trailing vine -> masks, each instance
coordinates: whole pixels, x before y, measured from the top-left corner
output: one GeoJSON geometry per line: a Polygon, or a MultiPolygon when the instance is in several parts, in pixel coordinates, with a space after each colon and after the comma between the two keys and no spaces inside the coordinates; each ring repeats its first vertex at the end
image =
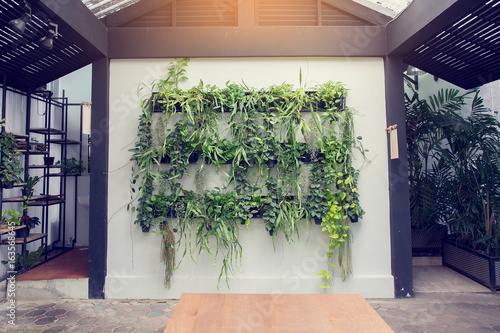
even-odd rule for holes
{"type": "MultiPolygon", "coordinates": [[[[350,223],[363,216],[357,189],[358,170],[353,167],[354,150],[359,149],[364,157],[359,137],[354,137],[353,110],[345,107],[346,89],[340,83],[328,82],[307,91],[303,88],[296,89],[290,84],[275,85],[266,90],[257,90],[248,86],[228,83],[223,89],[201,83],[187,90],[179,90],[179,83],[186,79],[187,59],[172,62],[166,79],[158,81],[151,89],[156,90],[149,99],[143,101],[135,147],[131,159],[136,162],[132,172],[131,183],[136,222],[145,230],[154,225],[162,236],[161,260],[165,263],[165,285],[170,286],[172,274],[175,268],[175,250],[184,239],[184,255],[189,252],[194,261],[197,253],[208,252],[217,264],[217,257],[222,256],[219,282],[223,276],[228,284],[228,275],[237,273],[243,250],[237,236],[242,225],[249,225],[254,217],[262,217],[266,229],[274,240],[281,232],[289,244],[299,237],[299,230],[303,221],[316,221],[329,236],[328,258],[332,267],[335,254],[338,258],[342,279],[347,278],[352,273],[349,243],[352,238],[350,223]],[[219,172],[224,164],[227,182],[218,188],[207,188],[206,172],[210,169],[219,172]],[[195,178],[196,191],[189,191],[182,187],[181,179],[191,176],[195,178]],[[189,175],[189,165],[196,163],[195,175],[189,175]]],[[[319,271],[325,277],[325,289],[331,278],[331,269],[319,271]]]]}

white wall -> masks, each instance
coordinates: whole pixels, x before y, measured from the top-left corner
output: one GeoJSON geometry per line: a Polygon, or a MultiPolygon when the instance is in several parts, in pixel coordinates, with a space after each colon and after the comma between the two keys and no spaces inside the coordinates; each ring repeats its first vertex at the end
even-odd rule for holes
{"type": "MultiPolygon", "coordinates": [[[[467,90],[461,88],[442,79],[435,80],[433,75],[427,73],[417,77],[418,79],[419,88],[417,91],[419,95],[420,99],[428,99],[429,96],[436,95],[442,89],[457,89],[461,95],[467,92],[467,90]]],[[[480,91],[479,96],[483,98],[483,105],[494,114],[497,119],[499,119],[500,103],[500,79],[481,86],[477,88],[480,91]]],[[[471,106],[474,95],[470,94],[467,105],[463,107],[464,115],[469,115],[471,110],[471,106]]],[[[405,92],[411,94],[411,90],[405,86],[405,92]]]]}
{"type": "MultiPolygon", "coordinates": [[[[160,236],[142,232],[133,222],[136,216],[125,208],[130,199],[129,180],[131,173],[130,153],[136,134],[140,105],[138,89],[141,85],[150,86],[153,80],[165,77],[170,59],[154,60],[111,60],[109,148],[108,245],[106,292],[107,298],[177,298],[184,292],[282,293],[359,293],[366,297],[394,297],[394,286],[391,274],[388,183],[388,168],[383,59],[379,58],[242,58],[213,59],[191,59],[187,71],[189,81],[182,84],[183,89],[198,84],[199,80],[222,87],[229,80],[258,88],[286,82],[299,85],[299,70],[302,69],[303,82],[310,86],[328,81],[342,81],[349,90],[347,105],[355,108],[363,115],[356,118],[357,135],[361,135],[371,161],[361,172],[359,187],[362,205],[366,212],[364,220],[352,225],[354,240],[352,245],[354,276],[345,282],[336,277],[332,289],[324,291],[318,287],[322,281],[316,272],[327,267],[324,251],[329,237],[315,225],[306,228],[298,242],[288,245],[280,238],[276,238],[276,249],[273,249],[272,239],[265,230],[262,220],[253,220],[249,228],[241,227],[240,240],[243,247],[242,271],[230,279],[230,290],[221,282],[220,290],[216,288],[220,265],[215,266],[208,255],[195,256],[198,264],[194,264],[188,255],[174,273],[171,290],[163,288],[164,268],[159,258],[160,236]]],[[[143,90],[142,94],[147,96],[150,92],[143,90]]]]}

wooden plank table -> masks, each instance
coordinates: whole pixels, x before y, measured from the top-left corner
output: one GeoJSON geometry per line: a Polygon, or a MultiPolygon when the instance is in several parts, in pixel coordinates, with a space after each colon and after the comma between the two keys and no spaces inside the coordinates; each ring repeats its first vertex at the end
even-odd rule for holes
{"type": "Polygon", "coordinates": [[[299,333],[308,332],[394,332],[376,312],[361,295],[325,294],[219,294],[187,293],[182,295],[163,333],[199,332],[208,333],[215,332],[219,333],[228,332],[281,332],[286,333],[295,332],[299,333]]]}

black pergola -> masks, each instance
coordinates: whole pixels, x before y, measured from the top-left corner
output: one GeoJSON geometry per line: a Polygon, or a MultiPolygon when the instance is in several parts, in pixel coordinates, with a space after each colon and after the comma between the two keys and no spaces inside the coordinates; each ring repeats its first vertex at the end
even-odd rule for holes
{"type": "Polygon", "coordinates": [[[3,76],[3,85],[29,91],[91,63],[93,64],[92,92],[92,141],[89,267],[89,298],[103,298],[106,273],[107,231],[109,84],[109,60],[124,58],[302,56],[359,57],[385,57],[387,125],[398,124],[402,132],[399,137],[400,159],[389,161],[390,209],[392,264],[396,297],[412,297],[413,293],[411,240],[408,188],[403,91],[403,71],[408,63],[463,88],[473,88],[500,78],[500,60],[497,55],[500,41],[500,0],[446,0],[434,1],[416,0],[400,15],[391,21],[388,17],[349,0],[322,0],[321,5],[325,9],[317,19],[317,25],[287,26],[276,26],[260,24],[252,1],[240,1],[235,23],[228,18],[229,25],[205,27],[179,26],[173,16],[170,23],[152,24],[154,11],[169,18],[168,6],[177,0],[144,0],[99,20],[81,1],[29,0],[35,18],[30,26],[28,38],[17,35],[8,26],[9,21],[20,16],[24,11],[21,0],[0,0],[0,72],[3,76]],[[52,51],[42,50],[36,42],[45,33],[49,20],[58,24],[60,36],[56,40],[52,51]],[[327,17],[326,12],[335,14],[327,17]]]}

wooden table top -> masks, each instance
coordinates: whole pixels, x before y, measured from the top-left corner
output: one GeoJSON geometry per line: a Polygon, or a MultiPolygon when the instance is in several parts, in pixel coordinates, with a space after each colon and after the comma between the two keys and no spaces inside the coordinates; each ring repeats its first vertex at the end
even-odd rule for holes
{"type": "Polygon", "coordinates": [[[197,332],[208,333],[215,332],[219,333],[228,332],[281,332],[286,333],[301,332],[394,332],[376,312],[361,295],[353,294],[223,294],[184,293],[181,297],[163,333],[197,332]]]}

